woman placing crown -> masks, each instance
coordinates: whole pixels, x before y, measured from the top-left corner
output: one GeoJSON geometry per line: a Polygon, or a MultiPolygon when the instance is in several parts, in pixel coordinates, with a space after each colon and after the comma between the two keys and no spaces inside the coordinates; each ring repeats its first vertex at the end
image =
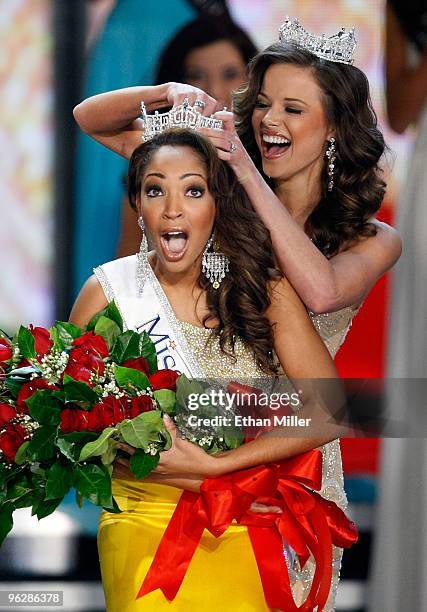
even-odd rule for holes
{"type": "MultiPolygon", "coordinates": [[[[176,437],[175,427],[168,423],[173,442],[171,450],[162,452],[159,465],[145,481],[134,481],[124,460],[117,464],[112,489],[122,514],[102,513],[98,542],[108,612],[173,609],[187,612],[195,608],[262,611],[333,610],[342,548],[351,545],[357,536],[342,512],[346,505],[337,441],[330,442],[341,429],[332,425],[303,436],[277,428],[219,456],[211,456],[190,442],[176,437]],[[263,474],[271,463],[297,456],[298,469],[293,472],[291,484],[282,483],[289,505],[254,498],[254,503],[239,522],[233,521],[219,538],[202,529],[199,545],[185,566],[186,550],[193,541],[197,515],[191,504],[186,516],[181,503],[189,505],[188,491],[198,492],[203,480],[258,466],[263,474]],[[321,453],[300,454],[326,443],[321,453]]],[[[85,285],[73,309],[71,320],[80,326],[114,298],[127,327],[146,331],[154,337],[161,366],[177,369],[189,377],[221,377],[244,382],[264,377],[263,386],[272,382],[279,369],[299,385],[305,411],[317,416],[319,397],[305,379],[336,378],[336,371],[329,353],[313,327],[304,306],[287,280],[275,271],[269,233],[252,208],[245,193],[226,164],[220,161],[212,144],[193,130],[172,130],[167,127],[139,146],[131,156],[128,179],[130,200],[136,208],[155,251],[148,253],[145,235],[139,254],[103,264],[85,285]],[[251,238],[255,231],[258,241],[251,238]]],[[[340,408],[341,393],[332,381],[334,394],[328,385],[328,411],[334,410],[331,401],[340,408]]],[[[243,480],[241,493],[249,490],[243,480]]]]}
{"type": "MultiPolygon", "coordinates": [[[[334,313],[344,316],[347,326],[374,284],[396,262],[401,252],[401,240],[392,228],[374,219],[383,199],[385,188],[378,165],[385,147],[370,100],[369,87],[365,74],[352,65],[355,44],[354,33],[341,31],[331,38],[311,36],[294,20],[287,20],[281,28],[280,40],[257,55],[252,61],[247,85],[236,93],[234,100],[234,115],[237,121],[237,134],[232,113],[221,111],[214,116],[224,121],[224,131],[205,131],[217,148],[220,158],[227,161],[248,194],[255,209],[270,232],[277,262],[307,307],[314,313],[334,313]]],[[[127,158],[138,145],[143,124],[139,118],[141,99],[149,110],[180,105],[186,97],[206,117],[218,110],[216,101],[199,89],[177,82],[151,87],[136,87],[114,91],[89,98],[75,108],[75,116],[82,129],[106,146],[127,158]]],[[[323,328],[322,318],[316,322],[323,328]]]]}

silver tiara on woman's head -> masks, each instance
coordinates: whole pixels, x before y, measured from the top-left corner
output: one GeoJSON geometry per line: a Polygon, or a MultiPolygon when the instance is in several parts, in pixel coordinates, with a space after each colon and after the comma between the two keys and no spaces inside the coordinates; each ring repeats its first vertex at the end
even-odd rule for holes
{"type": "Polygon", "coordinates": [[[146,142],[150,140],[155,136],[171,128],[179,128],[196,129],[200,128],[223,129],[223,121],[202,115],[197,109],[201,107],[191,106],[187,98],[185,98],[182,104],[172,108],[171,110],[165,113],[160,113],[157,111],[151,115],[147,114],[145,105],[143,101],[141,103],[141,118],[143,122],[143,141],[146,142]]]}
{"type": "Polygon", "coordinates": [[[356,46],[355,32],[354,28],[347,31],[344,27],[335,35],[327,37],[325,35],[317,36],[306,31],[300,24],[297,18],[290,19],[288,16],[285,21],[279,28],[279,40],[284,43],[290,42],[294,42],[300,47],[309,51],[318,57],[327,60],[351,65],[353,62],[353,56],[356,46]]]}

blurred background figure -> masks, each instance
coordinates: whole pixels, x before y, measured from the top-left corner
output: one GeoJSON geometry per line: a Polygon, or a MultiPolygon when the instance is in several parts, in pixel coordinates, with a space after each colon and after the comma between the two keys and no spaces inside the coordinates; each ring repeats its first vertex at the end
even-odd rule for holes
{"type": "MultiPolygon", "coordinates": [[[[388,363],[389,388],[388,405],[392,417],[406,415],[409,420],[418,400],[411,395],[414,383],[410,384],[410,378],[427,378],[427,6],[425,0],[389,0],[387,5],[386,70],[388,120],[392,129],[400,134],[414,126],[417,133],[415,145],[407,166],[407,177],[398,199],[397,224],[404,245],[403,254],[393,274],[388,363]],[[397,389],[392,378],[408,379],[408,384],[400,383],[397,389]]],[[[371,607],[372,612],[383,609],[392,612],[403,610],[420,611],[427,609],[427,591],[425,584],[427,563],[427,440],[418,438],[383,440],[382,469],[372,580],[371,607]]]]}
{"type": "MultiPolygon", "coordinates": [[[[219,101],[220,106],[231,109],[232,103],[231,93],[240,87],[246,78],[246,66],[257,50],[253,42],[242,28],[226,16],[202,16],[183,27],[168,44],[161,55],[154,83],[179,82],[188,83],[201,89],[219,101]]],[[[137,222],[137,214],[130,206],[126,196],[122,205],[122,216],[120,234],[117,252],[118,258],[138,252],[142,234],[137,222]]],[[[112,251],[111,258],[116,254],[112,251]]],[[[143,80],[140,84],[147,84],[143,80]]]]}

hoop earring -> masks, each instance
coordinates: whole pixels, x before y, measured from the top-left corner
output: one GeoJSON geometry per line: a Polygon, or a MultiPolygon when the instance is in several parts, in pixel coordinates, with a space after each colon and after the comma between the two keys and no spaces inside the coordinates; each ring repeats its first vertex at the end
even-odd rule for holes
{"type": "Polygon", "coordinates": [[[139,216],[138,220],[138,224],[141,229],[143,233],[143,236],[140,244],[140,248],[139,253],[141,257],[146,258],[147,258],[148,252],[148,243],[145,231],[145,227],[142,216],[139,216]]]}
{"type": "Polygon", "coordinates": [[[214,250],[209,252],[210,249],[214,243],[212,235],[207,242],[203,255],[202,266],[202,271],[211,284],[214,289],[218,289],[225,276],[229,271],[229,264],[230,262],[228,257],[222,253],[218,252],[214,250]]]}
{"type": "Polygon", "coordinates": [[[328,185],[328,190],[330,193],[333,189],[334,185],[335,161],[336,161],[336,140],[332,137],[329,141],[329,146],[326,152],[326,156],[328,160],[327,163],[328,185]]]}

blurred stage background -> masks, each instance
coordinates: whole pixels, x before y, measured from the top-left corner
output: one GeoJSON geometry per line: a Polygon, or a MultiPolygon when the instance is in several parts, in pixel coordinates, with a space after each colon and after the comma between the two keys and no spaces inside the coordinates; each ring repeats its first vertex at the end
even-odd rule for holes
{"type": "MultiPolygon", "coordinates": [[[[196,8],[183,0],[0,0],[0,34],[2,42],[0,61],[0,187],[1,241],[3,261],[0,279],[0,327],[11,332],[19,323],[48,325],[56,318],[66,318],[77,290],[74,245],[76,177],[75,155],[77,136],[71,113],[72,107],[97,83],[108,83],[110,88],[150,83],[157,58],[169,36],[196,14],[196,8]],[[135,62],[146,28],[158,30],[157,46],[152,46],[136,71],[135,62]]],[[[96,551],[96,511],[90,508],[79,511],[71,499],[59,511],[39,524],[23,511],[16,518],[16,529],[0,554],[0,590],[12,583],[15,588],[54,588],[59,585],[65,590],[66,610],[103,610],[96,551]]],[[[384,110],[383,48],[384,0],[323,0],[320,6],[316,0],[229,0],[228,7],[235,20],[246,29],[260,48],[276,39],[277,28],[287,15],[298,16],[307,29],[330,35],[342,26],[355,26],[358,40],[356,63],[369,76],[375,109],[393,155],[386,170],[388,189],[380,219],[393,223],[394,207],[405,170],[411,135],[397,136],[388,129],[384,110]]],[[[337,610],[363,610],[366,579],[368,574],[372,519],[375,508],[378,440],[343,442],[344,468],[353,517],[361,531],[361,543],[345,557],[337,610]]],[[[346,377],[383,377],[387,335],[389,278],[385,277],[377,284],[355,320],[346,342],[337,359],[339,370],[346,377]]],[[[100,232],[96,219],[85,219],[89,232],[100,232]]],[[[93,179],[100,184],[108,178],[101,172],[93,179]]],[[[120,165],[114,176],[121,175],[124,164],[120,165]]],[[[109,221],[117,226],[117,218],[109,221]]]]}

